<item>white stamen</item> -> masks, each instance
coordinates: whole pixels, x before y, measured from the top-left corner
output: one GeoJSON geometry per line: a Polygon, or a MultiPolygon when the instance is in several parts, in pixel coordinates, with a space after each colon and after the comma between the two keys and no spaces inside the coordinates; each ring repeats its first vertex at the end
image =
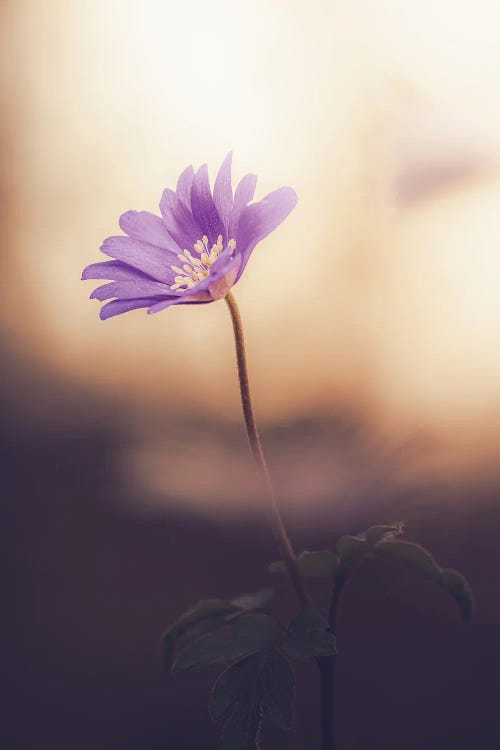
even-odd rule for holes
{"type": "MultiPolygon", "coordinates": [[[[217,242],[209,249],[209,244],[208,237],[205,235],[193,245],[193,249],[200,255],[200,259],[196,258],[188,249],[183,249],[182,253],[177,256],[183,263],[182,268],[172,265],[171,268],[177,275],[174,280],[175,283],[170,286],[171,290],[184,292],[192,288],[199,282],[208,277],[211,267],[218,257],[224,249],[222,234],[217,237],[217,242]]],[[[236,243],[234,239],[230,239],[227,244],[227,248],[229,248],[232,253],[236,247],[236,243]]]]}

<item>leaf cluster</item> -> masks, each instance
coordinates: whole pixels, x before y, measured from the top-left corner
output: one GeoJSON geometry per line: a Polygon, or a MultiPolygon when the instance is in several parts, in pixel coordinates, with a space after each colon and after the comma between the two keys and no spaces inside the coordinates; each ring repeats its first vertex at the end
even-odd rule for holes
{"type": "Polygon", "coordinates": [[[229,600],[214,599],[202,600],[165,631],[162,641],[166,665],[176,671],[230,662],[215,684],[210,701],[210,714],[213,720],[224,722],[221,743],[222,750],[247,750],[258,747],[262,727],[265,722],[282,729],[290,729],[293,724],[295,693],[295,678],[291,661],[296,660],[335,655],[335,639],[325,618],[317,612],[307,611],[296,616],[286,628],[268,613],[273,593],[267,590],[229,600]]]}
{"type": "MultiPolygon", "coordinates": [[[[392,523],[376,525],[357,535],[344,535],[338,539],[335,550],[304,551],[297,558],[298,567],[304,577],[320,577],[329,579],[337,585],[342,585],[368,557],[381,557],[410,568],[419,574],[434,581],[444,589],[456,602],[463,618],[467,623],[471,619],[473,603],[471,588],[464,576],[456,570],[440,567],[428,549],[416,543],[400,539],[405,527],[401,521],[392,523]]],[[[287,573],[283,560],[270,564],[269,571],[276,574],[287,573]]]]}

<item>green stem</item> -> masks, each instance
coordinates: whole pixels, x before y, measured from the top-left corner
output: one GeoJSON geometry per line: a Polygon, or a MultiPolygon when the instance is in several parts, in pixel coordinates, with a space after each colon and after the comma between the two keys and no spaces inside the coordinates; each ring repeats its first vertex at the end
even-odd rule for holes
{"type": "Polygon", "coordinates": [[[304,587],[302,579],[297,563],[293,547],[284,524],[263,451],[253,411],[249,383],[243,328],[240,313],[234,297],[230,291],[224,298],[227,304],[231,316],[235,340],[237,364],[244,419],[251,451],[261,476],[271,508],[272,529],[282,557],[284,561],[291,581],[302,609],[309,609],[311,605],[309,597],[304,587]]]}
{"type": "Polygon", "coordinates": [[[327,657],[319,657],[316,659],[320,675],[321,703],[321,722],[322,744],[322,750],[334,750],[335,746],[335,707],[334,698],[335,656],[329,656],[327,657]]]}
{"type": "MultiPolygon", "coordinates": [[[[321,711],[322,743],[322,750],[335,750],[336,746],[335,732],[336,728],[336,698],[335,689],[336,655],[326,657],[321,657],[317,659],[321,682],[321,711]]],[[[345,576],[341,573],[336,576],[333,587],[329,610],[329,622],[332,632],[337,633],[337,622],[338,606],[346,581],[345,576]]]]}

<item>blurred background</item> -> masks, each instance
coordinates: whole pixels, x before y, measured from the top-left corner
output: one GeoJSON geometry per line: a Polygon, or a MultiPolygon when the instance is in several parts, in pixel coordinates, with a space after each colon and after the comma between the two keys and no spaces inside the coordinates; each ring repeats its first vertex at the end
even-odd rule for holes
{"type": "MultiPolygon", "coordinates": [[[[80,270],[98,259],[101,240],[118,232],[118,215],[129,209],[158,211],[159,198],[187,164],[209,163],[212,178],[228,150],[234,150],[233,183],[249,170],[259,175],[257,198],[284,184],[296,188],[300,203],[287,221],[258,247],[236,293],[245,324],[254,400],[272,472],[297,548],[331,547],[338,535],[378,522],[406,518],[409,537],[431,546],[442,565],[462,569],[475,589],[477,614],[468,628],[434,587],[381,564],[362,571],[346,596],[339,627],[339,739],[344,750],[499,747],[498,693],[500,602],[498,594],[500,467],[500,252],[500,119],[499,4],[494,0],[437,0],[429,5],[410,0],[257,0],[250,2],[134,0],[4,0],[0,8],[1,196],[0,382],[4,395],[0,429],[4,507],[5,668],[8,693],[2,730],[7,748],[124,749],[217,747],[217,732],[206,715],[206,693],[215,674],[162,675],[158,654],[158,636],[165,625],[201,596],[225,596],[270,585],[266,566],[276,555],[241,423],[230,322],[224,304],[171,310],[153,317],[140,310],[102,323],[80,270]]],[[[317,747],[316,674],[304,666],[298,726],[291,736],[270,738],[273,748],[317,747]]],[[[285,583],[277,582],[277,610],[288,615],[293,605],[285,583]]]]}

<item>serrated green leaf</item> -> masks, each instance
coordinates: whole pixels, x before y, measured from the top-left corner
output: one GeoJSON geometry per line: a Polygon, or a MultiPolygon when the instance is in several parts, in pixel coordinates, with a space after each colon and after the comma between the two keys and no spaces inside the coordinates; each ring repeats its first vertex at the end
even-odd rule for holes
{"type": "Polygon", "coordinates": [[[237,705],[235,709],[224,727],[221,739],[221,750],[255,750],[260,729],[261,722],[260,709],[260,705],[254,705],[244,702],[237,705]]]}
{"type": "Polygon", "coordinates": [[[364,538],[361,536],[344,535],[337,541],[337,553],[340,563],[339,568],[344,574],[353,569],[363,558],[368,553],[369,548],[364,538]]]}
{"type": "Polygon", "coordinates": [[[229,666],[219,677],[213,687],[209,705],[209,712],[213,721],[218,721],[226,716],[235,703],[246,700],[257,691],[262,663],[265,657],[261,654],[257,654],[242,659],[229,666]]]}
{"type": "Polygon", "coordinates": [[[272,724],[278,728],[286,730],[292,728],[294,720],[295,684],[294,672],[287,658],[274,648],[267,656],[262,669],[260,686],[262,706],[265,718],[272,724]]]}
{"type": "MultiPolygon", "coordinates": [[[[296,562],[302,575],[306,577],[320,577],[333,578],[338,562],[336,554],[330,550],[319,550],[317,551],[304,551],[296,558],[296,562]]],[[[275,561],[269,567],[269,572],[273,574],[287,574],[287,569],[284,561],[275,561]]]]}
{"type": "Polygon", "coordinates": [[[363,534],[368,544],[375,545],[383,540],[390,540],[403,533],[404,529],[404,523],[399,521],[391,524],[377,525],[371,527],[363,534]]]}
{"type": "Polygon", "coordinates": [[[399,540],[382,541],[374,548],[374,552],[388,558],[391,558],[408,566],[414,569],[423,575],[441,584],[443,581],[443,572],[429,551],[416,543],[399,540]]]}
{"type": "Polygon", "coordinates": [[[336,654],[335,638],[325,617],[319,613],[307,610],[300,613],[291,621],[287,634],[286,645],[286,651],[293,658],[308,658],[322,656],[331,656],[336,654]]]}
{"type": "Polygon", "coordinates": [[[211,633],[189,643],[181,650],[172,666],[172,671],[178,671],[194,667],[201,667],[236,660],[269,647],[279,639],[281,632],[278,623],[268,615],[256,613],[245,615],[231,623],[227,624],[219,631],[211,633]]]}
{"type": "Polygon", "coordinates": [[[463,575],[458,571],[451,569],[443,569],[443,586],[455,599],[466,622],[470,622],[473,606],[473,599],[471,587],[463,575]]]}
{"type": "Polygon", "coordinates": [[[295,689],[295,682],[292,668],[287,659],[274,648],[245,658],[228,667],[215,683],[212,694],[209,708],[212,719],[218,720],[230,715],[222,734],[222,747],[226,750],[241,750],[241,748],[255,748],[262,718],[279,728],[288,730],[293,724],[295,689]]]}

